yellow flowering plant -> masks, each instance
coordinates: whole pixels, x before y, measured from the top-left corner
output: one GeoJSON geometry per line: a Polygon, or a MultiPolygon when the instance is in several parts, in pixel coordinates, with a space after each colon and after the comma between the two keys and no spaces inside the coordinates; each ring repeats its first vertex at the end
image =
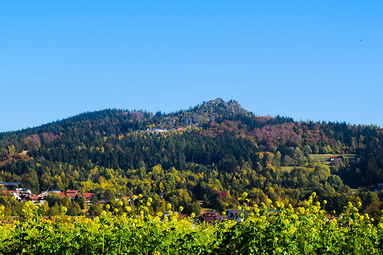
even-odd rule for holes
{"type": "MultiPolygon", "coordinates": [[[[195,215],[180,220],[177,213],[169,217],[163,217],[163,213],[151,214],[147,206],[148,200],[134,209],[125,204],[116,208],[105,208],[100,217],[91,219],[80,216],[72,217],[65,215],[65,207],[60,208],[63,215],[49,219],[37,216],[39,208],[31,203],[25,203],[22,217],[11,224],[3,217],[3,223],[0,227],[0,250],[2,254],[167,254],[383,254],[383,222],[378,219],[373,219],[368,215],[361,215],[358,210],[360,206],[349,205],[344,213],[336,217],[321,209],[321,204],[315,201],[314,193],[305,205],[294,209],[291,205],[274,202],[276,206],[272,210],[268,207],[271,203],[256,205],[247,208],[248,213],[243,222],[225,221],[214,224],[200,223],[194,219],[195,215]]],[[[5,209],[0,206],[0,216],[5,209]]]]}

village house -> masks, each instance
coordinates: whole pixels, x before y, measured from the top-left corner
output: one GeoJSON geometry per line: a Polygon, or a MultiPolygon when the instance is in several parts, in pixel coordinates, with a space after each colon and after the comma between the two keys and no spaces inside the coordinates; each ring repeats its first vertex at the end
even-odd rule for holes
{"type": "Polygon", "coordinates": [[[343,156],[339,156],[335,155],[336,156],[330,156],[330,161],[336,161],[337,160],[342,161],[344,159],[343,156]]]}
{"type": "Polygon", "coordinates": [[[46,203],[46,198],[44,196],[40,196],[30,195],[25,199],[28,201],[33,201],[31,202],[35,205],[39,205],[38,204],[44,205],[45,201],[46,203]]]}
{"type": "Polygon", "coordinates": [[[91,198],[96,194],[94,193],[89,193],[83,192],[80,194],[84,197],[85,197],[87,205],[90,205],[91,203],[91,198]]]}
{"type": "Polygon", "coordinates": [[[217,221],[221,221],[228,220],[223,216],[218,213],[219,212],[212,211],[214,212],[205,212],[201,217],[200,215],[199,219],[201,222],[214,223],[217,221]]]}

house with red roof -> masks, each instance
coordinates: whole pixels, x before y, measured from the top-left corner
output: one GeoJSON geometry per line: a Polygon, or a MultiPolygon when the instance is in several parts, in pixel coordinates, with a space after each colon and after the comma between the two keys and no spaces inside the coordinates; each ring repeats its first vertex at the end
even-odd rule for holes
{"type": "Polygon", "coordinates": [[[343,156],[339,156],[335,155],[336,156],[330,156],[330,161],[334,161],[338,160],[342,161],[344,159],[343,156]]]}

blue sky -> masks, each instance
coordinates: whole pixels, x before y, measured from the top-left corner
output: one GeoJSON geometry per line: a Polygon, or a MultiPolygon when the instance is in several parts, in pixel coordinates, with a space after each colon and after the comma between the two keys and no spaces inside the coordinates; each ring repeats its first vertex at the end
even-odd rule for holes
{"type": "Polygon", "coordinates": [[[375,1],[197,1],[21,1],[0,1],[0,132],[36,126],[84,112],[112,108],[139,109],[168,112],[186,109],[199,103],[220,97],[225,100],[236,99],[242,106],[258,115],[279,115],[292,117],[296,120],[333,121],[343,121],[353,124],[375,124],[383,127],[381,98],[383,93],[383,1],[375,1]]]}

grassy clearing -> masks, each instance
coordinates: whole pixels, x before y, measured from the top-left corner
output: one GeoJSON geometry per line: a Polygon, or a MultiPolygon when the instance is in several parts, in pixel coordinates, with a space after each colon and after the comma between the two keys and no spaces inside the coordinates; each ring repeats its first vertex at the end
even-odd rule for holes
{"type": "Polygon", "coordinates": [[[290,173],[291,171],[295,166],[282,166],[281,168],[283,172],[285,172],[290,173]]]}
{"type": "Polygon", "coordinates": [[[329,161],[330,163],[330,157],[335,155],[342,156],[345,158],[352,159],[360,157],[363,157],[363,155],[357,154],[310,154],[310,156],[317,160],[324,162],[329,161]]]}
{"type": "Polygon", "coordinates": [[[333,154],[310,154],[310,156],[317,160],[322,161],[329,161],[331,156],[333,156],[333,154]]]}

